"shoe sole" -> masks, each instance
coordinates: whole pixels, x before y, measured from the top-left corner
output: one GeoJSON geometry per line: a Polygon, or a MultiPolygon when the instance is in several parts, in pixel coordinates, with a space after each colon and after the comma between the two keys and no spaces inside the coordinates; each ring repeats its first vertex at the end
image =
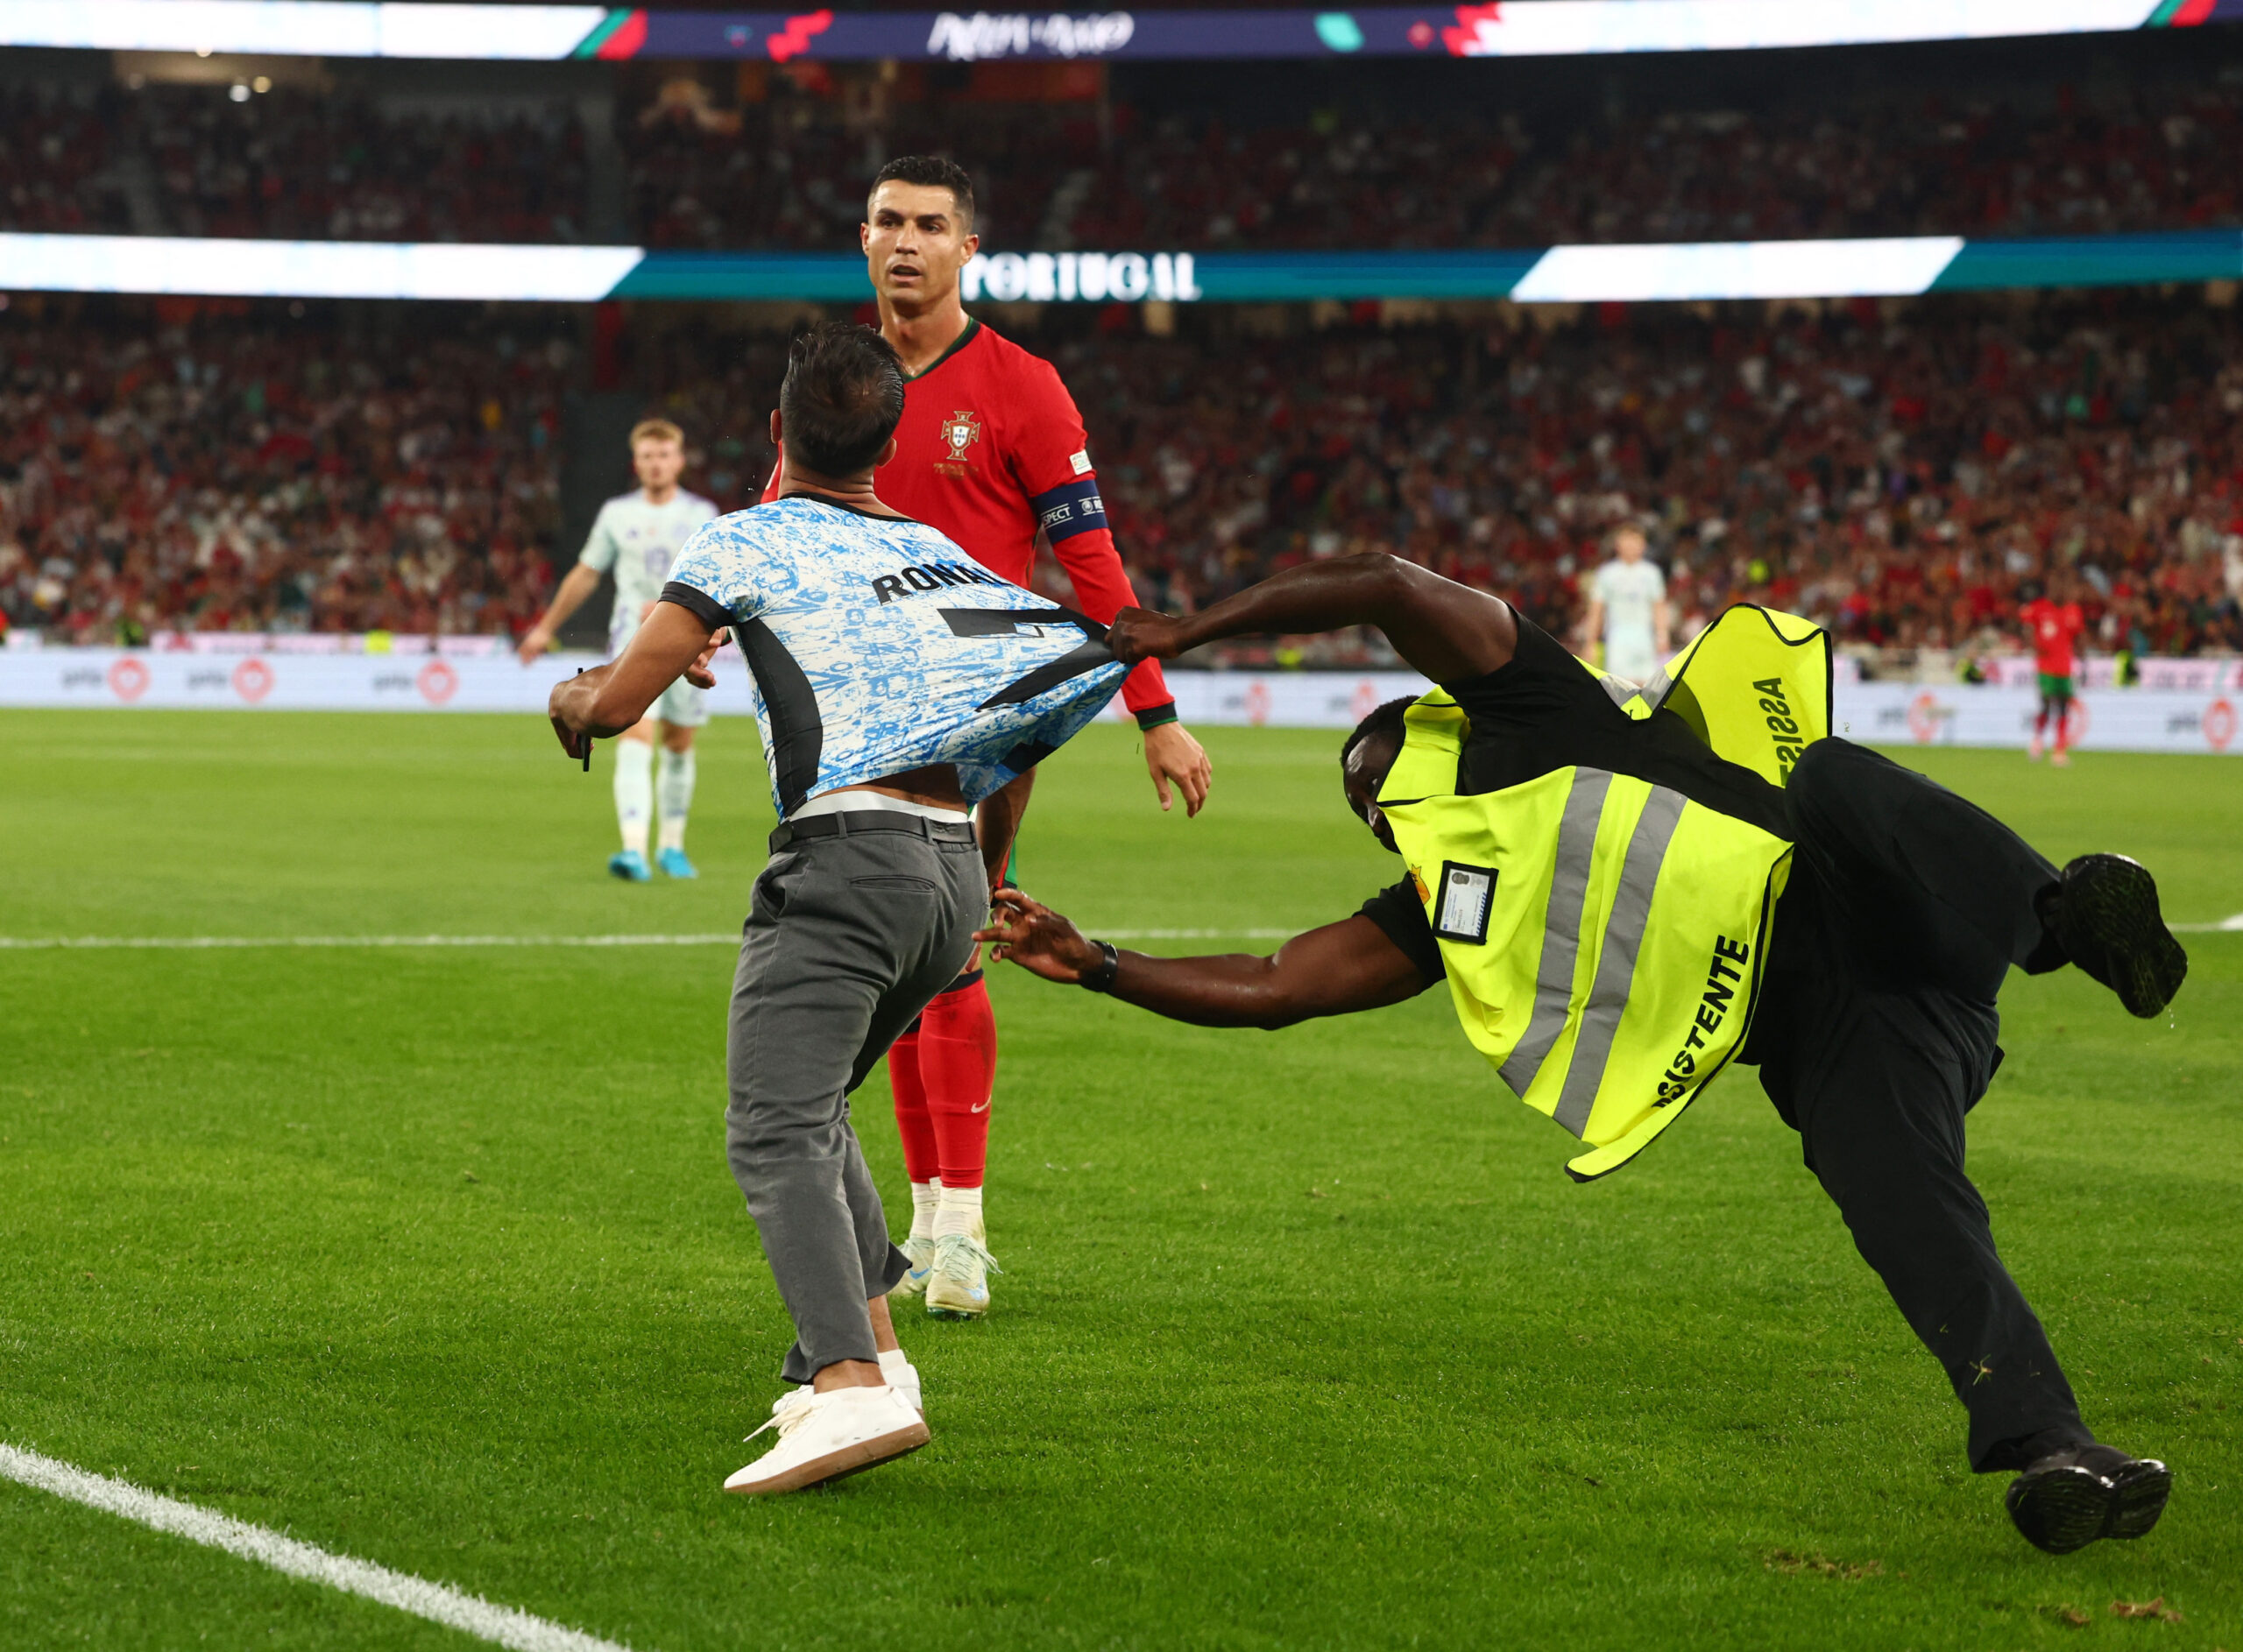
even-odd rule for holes
{"type": "Polygon", "coordinates": [[[2155,881],[2146,868],[2124,856],[2105,854],[2084,857],[2063,883],[2066,924],[2101,950],[2109,985],[2131,1015],[2147,1020],[2161,1013],[2177,992],[2188,972],[2188,956],[2163,922],[2155,881]]]}
{"type": "Polygon", "coordinates": [[[910,1426],[838,1449],[765,1480],[725,1488],[731,1494],[756,1495],[789,1493],[837,1481],[913,1453],[930,1442],[930,1432],[923,1420],[910,1426]]]}
{"type": "Polygon", "coordinates": [[[938,1305],[930,1298],[925,1310],[929,1317],[954,1321],[974,1321],[985,1317],[988,1311],[987,1305],[978,1308],[959,1308],[945,1304],[938,1305]]]}
{"type": "Polygon", "coordinates": [[[2162,1463],[2147,1459],[2131,1464],[2109,1479],[2077,1466],[2020,1479],[2013,1485],[2006,1500],[2014,1524],[2027,1540],[2045,1552],[2058,1555],[2071,1553],[2105,1537],[2130,1541],[2143,1536],[2157,1523],[2170,1493],[2171,1474],[2162,1463]]]}
{"type": "Polygon", "coordinates": [[[2146,1536],[2158,1522],[2169,1496],[2172,1479],[2170,1472],[2162,1463],[2148,1459],[2131,1465],[2114,1478],[2114,1493],[2110,1528],[2106,1535],[2117,1540],[2135,1540],[2146,1536]]]}

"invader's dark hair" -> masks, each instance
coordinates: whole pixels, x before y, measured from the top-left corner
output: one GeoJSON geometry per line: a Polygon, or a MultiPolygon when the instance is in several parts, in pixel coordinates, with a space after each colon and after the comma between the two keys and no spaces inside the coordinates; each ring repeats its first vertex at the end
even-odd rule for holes
{"type": "Polygon", "coordinates": [[[975,193],[972,179],[964,168],[946,157],[912,155],[895,158],[883,166],[875,175],[867,195],[885,182],[895,181],[914,186],[945,188],[952,193],[963,229],[970,230],[976,217],[975,193]]]}
{"type": "Polygon", "coordinates": [[[779,393],[782,441],[795,464],[828,477],[850,477],[872,467],[900,420],[904,401],[904,378],[895,351],[875,330],[853,322],[823,321],[804,329],[789,342],[788,369],[779,393]]]}
{"type": "Polygon", "coordinates": [[[1344,743],[1339,758],[1344,766],[1359,745],[1374,738],[1390,738],[1398,748],[1406,737],[1405,713],[1415,702],[1415,696],[1404,696],[1382,703],[1362,719],[1344,743]]]}

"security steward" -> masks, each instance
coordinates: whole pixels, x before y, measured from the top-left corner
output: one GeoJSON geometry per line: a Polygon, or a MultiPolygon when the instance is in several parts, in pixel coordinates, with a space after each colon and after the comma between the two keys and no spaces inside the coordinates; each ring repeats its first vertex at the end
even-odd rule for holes
{"type": "Polygon", "coordinates": [[[1227,636],[1376,626],[1438,690],[1378,708],[1348,738],[1341,755],[1348,803],[1409,870],[1353,916],[1292,938],[1273,955],[1166,958],[1117,950],[1015,891],[1004,891],[986,940],[1030,971],[1196,1025],[1271,1027],[1396,1003],[1447,978],[1463,1030],[1511,1091],[1585,1144],[1567,1169],[1581,1181],[1610,1173],[1652,1142],[1730,1060],[1751,1064],[1911,1327],[1942,1364],[1969,1417],[1968,1458],[1977,1472],[2018,1471],[2006,1505],[2021,1534],[2050,1553],[2148,1532],[2169,1496],[2169,1469],[2095,1442],[2036,1317],[1997,1254],[1985,1203],[1964,1173],[1964,1120],[2000,1063],[1995,999],[2007,971],[2080,967],[2145,1018],[2163,1009],[2187,971],[2146,869],[2118,855],[2089,855],[2059,871],[1985,811],[1867,749],[1829,736],[1829,639],[1808,621],[1754,607],[1731,608],[1643,688],[1596,674],[1504,602],[1376,553],[1291,568],[1185,620],[1125,609],[1107,639],[1118,660],[1164,658],[1227,636]]]}

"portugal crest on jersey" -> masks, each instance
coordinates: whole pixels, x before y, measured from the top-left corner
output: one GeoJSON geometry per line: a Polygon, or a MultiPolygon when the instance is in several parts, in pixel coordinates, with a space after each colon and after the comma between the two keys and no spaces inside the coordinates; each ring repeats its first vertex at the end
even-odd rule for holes
{"type": "Polygon", "coordinates": [[[940,433],[953,459],[963,459],[966,451],[980,436],[983,426],[977,415],[971,410],[959,410],[941,423],[940,433]]]}

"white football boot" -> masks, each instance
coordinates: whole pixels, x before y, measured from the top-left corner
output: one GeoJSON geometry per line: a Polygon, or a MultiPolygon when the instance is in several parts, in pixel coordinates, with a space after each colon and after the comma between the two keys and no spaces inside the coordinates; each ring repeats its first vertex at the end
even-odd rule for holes
{"type": "Polygon", "coordinates": [[[932,1238],[909,1237],[898,1246],[904,1253],[909,1264],[909,1272],[888,1291],[891,1296],[899,1299],[914,1298],[923,1295],[934,1260],[936,1243],[932,1238]]]}
{"type": "Polygon", "coordinates": [[[801,1490],[846,1477],[920,1449],[931,1437],[923,1418],[894,1386],[841,1387],[803,1396],[798,1388],[775,1404],[773,1417],[748,1437],[776,1427],[780,1440],[764,1457],[738,1471],[725,1482],[725,1492],[744,1494],[768,1494],[801,1490]]]}
{"type": "Polygon", "coordinates": [[[991,1302],[987,1274],[1002,1271],[979,1237],[965,1234],[949,1234],[937,1239],[935,1257],[926,1287],[926,1310],[930,1316],[954,1319],[975,1319],[987,1314],[991,1302]]]}

